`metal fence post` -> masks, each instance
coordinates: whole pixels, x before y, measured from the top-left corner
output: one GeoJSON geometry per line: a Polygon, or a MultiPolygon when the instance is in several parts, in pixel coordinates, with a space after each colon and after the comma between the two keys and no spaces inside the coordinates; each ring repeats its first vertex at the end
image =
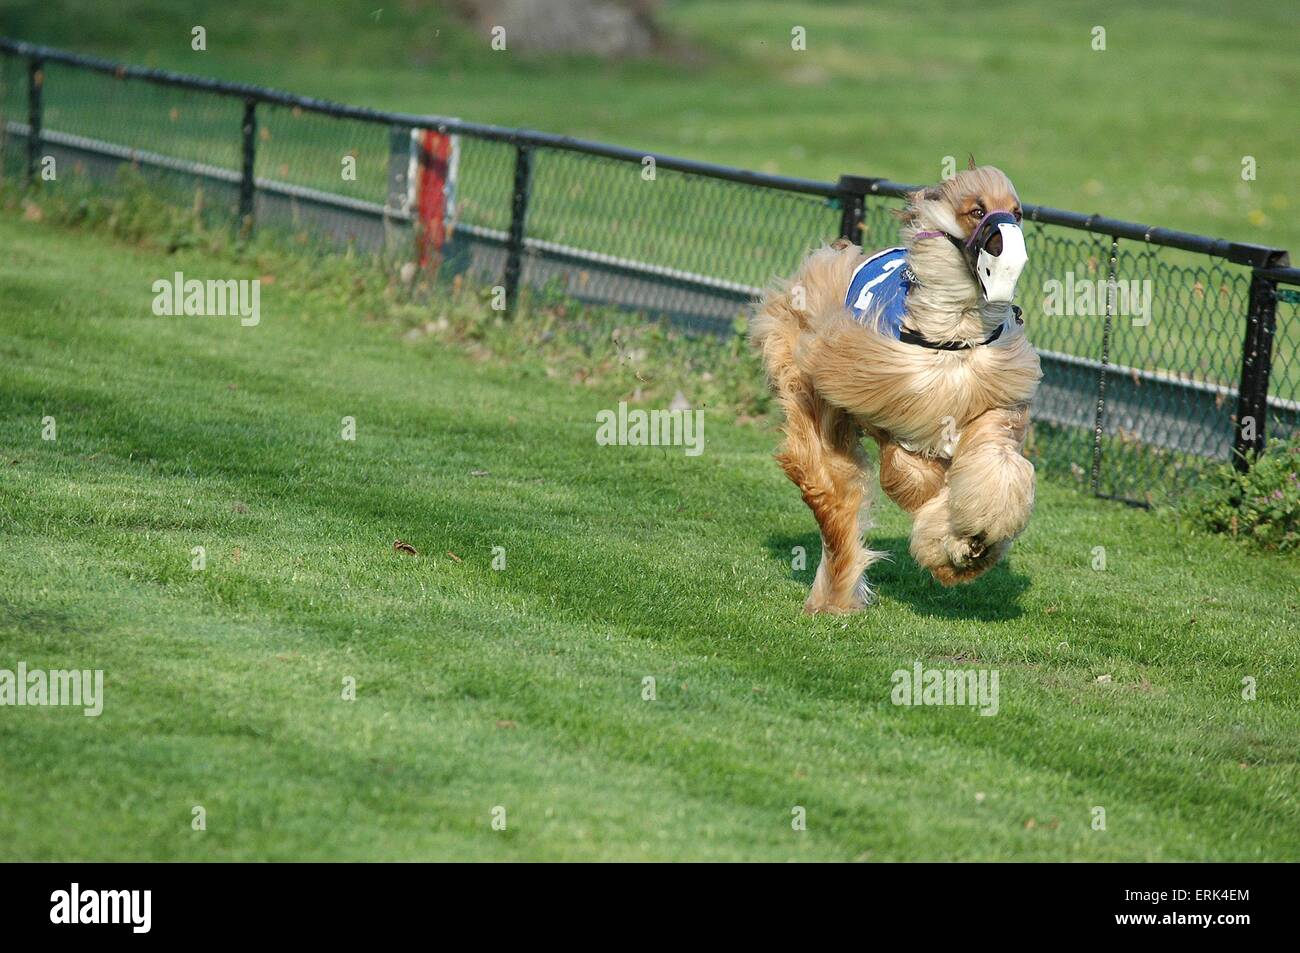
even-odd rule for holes
{"type": "Polygon", "coordinates": [[[242,162],[239,197],[239,232],[241,236],[250,235],[254,226],[255,212],[255,170],[257,123],[256,118],[256,99],[250,97],[245,100],[242,127],[242,162]]]}
{"type": "Polygon", "coordinates": [[[1248,471],[1250,464],[1249,454],[1262,452],[1266,444],[1267,403],[1274,337],[1276,326],[1277,282],[1263,276],[1255,268],[1251,279],[1246,329],[1244,340],[1238,407],[1234,429],[1233,464],[1241,472],[1248,471]]]}
{"type": "Polygon", "coordinates": [[[40,162],[41,141],[42,137],[44,62],[40,57],[32,57],[29,62],[28,79],[28,126],[26,184],[30,186],[39,183],[38,169],[40,162]]]}
{"type": "Polygon", "coordinates": [[[524,145],[517,145],[510,223],[506,248],[507,255],[503,278],[507,313],[514,314],[517,294],[521,274],[527,209],[531,176],[531,148],[524,145]]]}
{"type": "Polygon", "coordinates": [[[1105,419],[1105,397],[1114,314],[1116,299],[1115,293],[1118,258],[1118,237],[1112,236],[1108,270],[1106,305],[1103,326],[1101,355],[1094,423],[1094,439],[1090,477],[1090,490],[1095,495],[1100,495],[1100,475],[1105,419]]]}
{"type": "Polygon", "coordinates": [[[865,195],[879,179],[856,176],[841,175],[838,181],[839,200],[842,214],[839,237],[858,245],[863,245],[863,225],[865,213],[865,195]]]}

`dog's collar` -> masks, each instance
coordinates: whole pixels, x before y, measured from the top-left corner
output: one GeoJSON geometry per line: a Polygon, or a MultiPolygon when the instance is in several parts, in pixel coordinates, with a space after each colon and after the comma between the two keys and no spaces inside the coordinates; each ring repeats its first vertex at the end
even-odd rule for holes
{"type": "MultiPolygon", "coordinates": [[[[914,240],[921,240],[933,238],[943,238],[947,240],[962,254],[963,260],[970,267],[967,254],[967,244],[962,240],[945,231],[939,230],[918,231],[914,236],[914,240]]],[[[972,233],[972,239],[976,233],[972,233]]]]}
{"type": "MultiPolygon", "coordinates": [[[[989,345],[1000,338],[1006,324],[999,326],[988,338],[979,342],[958,342],[954,341],[944,342],[933,342],[916,332],[904,327],[900,329],[898,339],[902,342],[934,350],[953,351],[972,349],[979,346],[989,345]]],[[[1014,319],[1017,325],[1023,324],[1022,311],[1020,307],[1013,305],[1012,310],[1014,319]]]]}

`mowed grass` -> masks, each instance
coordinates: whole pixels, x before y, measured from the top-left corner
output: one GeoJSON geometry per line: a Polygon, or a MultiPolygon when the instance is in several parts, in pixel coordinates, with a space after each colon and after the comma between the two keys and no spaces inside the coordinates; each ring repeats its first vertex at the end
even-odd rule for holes
{"type": "Polygon", "coordinates": [[[1249,555],[1220,539],[1176,534],[1161,518],[1043,483],[1035,519],[1009,561],[973,587],[942,591],[909,561],[904,515],[887,505],[872,541],[895,556],[875,570],[880,604],[851,619],[800,615],[819,542],[806,509],[770,459],[775,433],[707,410],[705,452],[595,445],[595,414],[627,395],[615,381],[590,389],[551,379],[541,361],[474,360],[429,338],[410,344],[384,319],[367,321],[305,282],[287,279],[263,286],[261,325],[242,329],[235,318],[155,318],[150,284],[179,270],[192,277],[239,277],[237,265],[190,252],[167,257],[4,215],[0,236],[0,667],[104,669],[107,695],[98,719],[71,708],[0,708],[0,855],[7,859],[771,859],[1251,860],[1300,858],[1297,562],[1249,555]],[[999,712],[891,704],[891,673],[915,664],[999,671],[999,712]],[[791,571],[795,546],[808,549],[810,569],[791,571]],[[356,418],[356,441],[341,440],[342,417],[356,418]],[[44,416],[56,418],[57,441],[41,440],[44,416]],[[206,547],[206,570],[191,570],[193,547],[206,547]],[[807,831],[792,830],[793,808],[807,809],[807,831]],[[190,829],[194,807],[206,810],[207,831],[190,829]],[[415,545],[418,558],[393,552],[396,537],[415,545]],[[506,809],[507,830],[491,828],[494,807],[506,809]],[[1106,571],[1091,569],[1095,547],[1105,547],[1106,571]],[[1255,701],[1241,698],[1245,677],[1259,686],[1255,701]],[[505,548],[505,569],[492,569],[493,547],[505,548]],[[356,701],[341,698],[346,678],[356,679],[356,701]]]}

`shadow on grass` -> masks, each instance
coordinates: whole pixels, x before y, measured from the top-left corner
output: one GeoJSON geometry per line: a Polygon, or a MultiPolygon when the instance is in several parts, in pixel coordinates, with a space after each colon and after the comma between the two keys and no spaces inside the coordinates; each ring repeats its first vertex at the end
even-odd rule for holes
{"type": "MultiPolygon", "coordinates": [[[[947,618],[986,621],[1004,621],[1019,618],[1023,613],[1018,597],[1031,585],[1029,577],[1013,571],[1009,564],[1015,553],[969,585],[944,588],[915,564],[908,550],[908,538],[901,536],[872,536],[868,541],[871,548],[888,552],[890,557],[874,564],[867,574],[872,586],[882,598],[909,604],[916,613],[947,618]]],[[[806,568],[792,572],[793,577],[805,586],[811,587],[821,552],[819,533],[772,536],[765,543],[773,558],[789,573],[794,547],[802,547],[807,555],[806,568]]]]}

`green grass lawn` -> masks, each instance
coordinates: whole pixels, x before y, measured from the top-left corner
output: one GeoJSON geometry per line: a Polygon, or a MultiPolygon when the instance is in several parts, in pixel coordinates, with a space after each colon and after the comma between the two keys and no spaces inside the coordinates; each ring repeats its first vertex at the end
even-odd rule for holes
{"type": "Polygon", "coordinates": [[[1105,503],[1044,481],[1035,519],[1007,562],[971,588],[940,590],[909,561],[904,515],[887,504],[872,542],[895,556],[876,570],[880,604],[853,618],[806,618],[799,613],[811,572],[790,570],[792,547],[818,548],[810,515],[771,460],[775,433],[707,410],[705,453],[596,446],[595,415],[632,392],[633,372],[586,388],[552,377],[541,358],[507,361],[442,345],[434,334],[409,342],[384,314],[361,313],[305,273],[263,285],[261,325],[243,329],[235,318],[165,318],[151,314],[152,282],[179,269],[191,277],[258,277],[257,269],[189,251],[170,256],[0,215],[0,667],[104,669],[107,695],[98,719],[69,708],[0,708],[0,857],[7,859],[930,859],[1211,860],[1300,859],[1297,561],[1251,555],[1221,539],[1173,532],[1161,516],[1105,503]],[[925,666],[998,670],[1000,711],[891,705],[891,672],[925,666]],[[356,418],[357,440],[340,440],[342,417],[356,418]],[[41,440],[44,416],[56,418],[57,441],[41,440]],[[807,831],[791,830],[794,807],[807,809],[807,831]],[[207,831],[191,830],[193,807],[206,809],[207,831]],[[206,547],[207,569],[191,570],[193,547],[206,547]],[[398,537],[420,550],[417,558],[392,551],[398,537]],[[1257,680],[1257,700],[1242,700],[1244,677],[1257,680]],[[495,806],[506,808],[507,830],[491,828],[495,806]],[[1092,830],[1094,807],[1106,809],[1106,831],[1092,830]],[[657,700],[642,700],[645,678],[657,679],[657,700]],[[1097,547],[1106,547],[1106,571],[1090,568],[1097,547]],[[505,570],[492,569],[493,547],[505,547],[505,570]],[[356,701],[340,697],[347,677],[357,680],[356,701]]]}

